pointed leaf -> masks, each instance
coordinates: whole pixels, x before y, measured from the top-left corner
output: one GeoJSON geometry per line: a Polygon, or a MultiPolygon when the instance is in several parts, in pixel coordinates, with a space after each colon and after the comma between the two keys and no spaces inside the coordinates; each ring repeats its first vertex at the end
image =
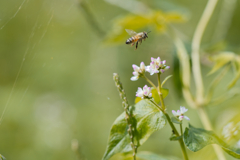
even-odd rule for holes
{"type": "Polygon", "coordinates": [[[172,75],[170,75],[166,77],[163,81],[161,85],[162,88],[163,86],[166,82],[168,79],[172,77],[172,75]]]}
{"type": "MultiPolygon", "coordinates": [[[[151,101],[147,99],[142,100],[133,106],[133,114],[137,124],[136,125],[138,144],[141,145],[146,141],[153,132],[162,128],[166,125],[166,118],[164,114],[154,105],[153,105],[151,101]]],[[[104,155],[103,160],[106,160],[113,156],[114,154],[127,152],[132,150],[130,143],[130,138],[128,132],[127,133],[128,126],[125,119],[125,113],[122,113],[115,121],[112,125],[108,142],[107,149],[104,155]]]]}
{"type": "Polygon", "coordinates": [[[235,66],[234,68],[236,71],[235,72],[235,76],[233,80],[229,83],[228,88],[229,89],[231,89],[236,83],[240,77],[240,57],[238,56],[236,56],[236,58],[234,62],[235,66]]]}
{"type": "Polygon", "coordinates": [[[228,85],[228,89],[231,89],[237,82],[240,77],[240,71],[238,71],[238,73],[235,77],[228,85]]]}
{"type": "Polygon", "coordinates": [[[230,146],[223,141],[215,134],[211,131],[208,131],[201,128],[195,128],[189,124],[189,128],[186,128],[184,134],[183,138],[184,142],[188,149],[195,152],[200,150],[206,146],[210,144],[217,144],[221,146],[224,150],[226,152],[230,155],[236,158],[240,158],[240,150],[239,148],[235,148],[231,146],[230,146]]]}
{"type": "Polygon", "coordinates": [[[173,136],[170,137],[170,141],[177,141],[183,138],[182,137],[182,136],[171,135],[173,136]]]}
{"type": "Polygon", "coordinates": [[[182,124],[182,123],[179,119],[175,117],[171,117],[171,121],[174,123],[178,124],[182,124]]]}
{"type": "Polygon", "coordinates": [[[233,59],[234,61],[235,55],[233,52],[223,52],[219,54],[211,57],[211,60],[215,62],[215,64],[211,71],[207,74],[209,75],[214,73],[226,64],[232,61],[233,59]]]}
{"type": "Polygon", "coordinates": [[[161,93],[162,91],[163,98],[166,98],[169,92],[169,89],[163,88],[161,88],[161,93]]]}
{"type": "Polygon", "coordinates": [[[151,92],[152,93],[152,97],[153,97],[155,102],[158,104],[160,103],[160,100],[159,95],[157,90],[153,88],[151,92]]]}

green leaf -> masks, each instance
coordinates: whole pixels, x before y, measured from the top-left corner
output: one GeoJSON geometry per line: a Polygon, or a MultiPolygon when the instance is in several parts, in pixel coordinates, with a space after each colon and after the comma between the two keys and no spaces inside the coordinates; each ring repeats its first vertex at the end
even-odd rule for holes
{"type": "Polygon", "coordinates": [[[165,13],[158,10],[159,11],[153,11],[149,14],[145,14],[144,16],[131,14],[115,19],[112,29],[109,33],[109,34],[106,38],[106,42],[109,43],[122,43],[127,40],[128,37],[129,39],[129,35],[126,33],[125,29],[129,29],[133,30],[137,32],[148,31],[145,29],[150,27],[149,26],[153,29],[152,32],[157,32],[162,33],[166,31],[167,25],[167,24],[180,23],[184,22],[186,21],[184,16],[178,13],[165,13]]]}
{"type": "Polygon", "coordinates": [[[171,117],[171,121],[174,123],[178,124],[182,124],[182,123],[179,119],[175,117],[171,117]]]}
{"type": "Polygon", "coordinates": [[[233,80],[228,84],[228,89],[231,89],[236,83],[240,77],[240,57],[238,56],[236,56],[234,63],[233,61],[235,72],[235,76],[233,80]]]}
{"type": "Polygon", "coordinates": [[[206,145],[213,144],[217,144],[221,146],[225,152],[226,152],[230,155],[236,158],[240,158],[240,150],[239,148],[235,148],[231,146],[230,146],[223,141],[215,134],[211,131],[208,131],[201,128],[195,128],[189,124],[189,128],[186,128],[184,134],[183,138],[184,142],[188,149],[195,152],[200,150],[206,146],[206,145]]]}
{"type": "MultiPolygon", "coordinates": [[[[145,151],[141,151],[136,154],[136,159],[139,160],[179,160],[181,159],[171,156],[159,155],[151,152],[145,151]]],[[[123,153],[114,155],[112,158],[109,159],[113,160],[133,160],[133,157],[131,152],[129,153],[123,153]]]]}
{"type": "MultiPolygon", "coordinates": [[[[132,110],[136,123],[136,135],[138,140],[138,144],[141,145],[146,141],[153,132],[162,128],[166,125],[166,118],[164,114],[153,104],[148,99],[144,99],[139,102],[133,106],[132,105],[133,110],[132,110]]],[[[106,151],[104,155],[103,160],[106,160],[113,156],[114,154],[128,152],[132,150],[130,143],[130,138],[128,132],[127,133],[128,126],[125,119],[125,113],[122,113],[115,121],[112,126],[111,129],[107,147],[106,151]]]]}
{"type": "Polygon", "coordinates": [[[135,100],[135,104],[141,101],[143,99],[139,97],[136,97],[135,100]]]}
{"type": "Polygon", "coordinates": [[[169,92],[169,89],[163,88],[161,88],[161,90],[163,98],[166,98],[169,92]]]}
{"type": "Polygon", "coordinates": [[[166,82],[168,79],[172,77],[172,75],[170,75],[166,77],[163,81],[161,85],[162,88],[163,86],[166,82]]]}
{"type": "Polygon", "coordinates": [[[237,75],[235,77],[228,85],[228,89],[231,89],[237,82],[240,77],[240,70],[239,70],[237,75]]]}
{"type": "Polygon", "coordinates": [[[151,92],[152,93],[152,97],[153,97],[155,102],[158,104],[160,103],[160,100],[159,95],[157,90],[153,88],[151,92]]]}
{"type": "Polygon", "coordinates": [[[210,59],[215,62],[215,64],[211,71],[207,74],[209,75],[214,73],[226,64],[234,60],[235,58],[235,54],[232,52],[224,52],[220,53],[217,55],[211,57],[210,59]]]}
{"type": "Polygon", "coordinates": [[[182,137],[182,136],[171,135],[173,136],[170,137],[170,141],[177,141],[183,138],[182,137]]]}
{"type": "Polygon", "coordinates": [[[137,154],[137,158],[141,158],[138,160],[179,160],[178,158],[174,157],[159,155],[156,154],[151,152],[143,151],[138,153],[137,154]]]}

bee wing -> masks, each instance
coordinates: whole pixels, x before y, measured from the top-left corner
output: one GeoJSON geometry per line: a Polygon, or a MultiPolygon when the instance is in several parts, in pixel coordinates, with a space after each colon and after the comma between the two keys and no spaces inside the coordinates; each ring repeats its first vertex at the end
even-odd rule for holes
{"type": "Polygon", "coordinates": [[[129,29],[125,29],[127,33],[131,36],[135,36],[137,33],[134,31],[129,29]]]}

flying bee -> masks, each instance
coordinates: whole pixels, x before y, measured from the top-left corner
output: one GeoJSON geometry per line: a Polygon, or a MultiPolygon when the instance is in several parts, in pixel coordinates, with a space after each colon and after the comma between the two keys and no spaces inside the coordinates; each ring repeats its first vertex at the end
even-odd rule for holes
{"type": "Polygon", "coordinates": [[[131,44],[132,47],[136,42],[136,47],[135,51],[136,50],[138,46],[138,42],[139,43],[141,44],[143,39],[144,41],[147,37],[148,39],[148,33],[152,32],[151,31],[147,32],[143,31],[145,32],[136,33],[135,31],[127,29],[125,29],[127,33],[131,36],[133,36],[128,39],[127,38],[126,44],[131,44]]]}

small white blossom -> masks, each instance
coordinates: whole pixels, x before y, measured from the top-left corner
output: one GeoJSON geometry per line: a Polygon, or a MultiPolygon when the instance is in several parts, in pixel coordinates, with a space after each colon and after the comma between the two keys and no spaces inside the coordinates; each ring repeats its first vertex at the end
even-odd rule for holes
{"type": "Polygon", "coordinates": [[[174,110],[172,110],[173,115],[179,119],[181,122],[185,117],[186,120],[190,120],[191,119],[184,115],[184,113],[185,113],[189,110],[184,107],[180,106],[180,110],[177,110],[177,112],[174,110]]]}
{"type": "Polygon", "coordinates": [[[156,59],[152,57],[151,58],[151,62],[149,66],[146,66],[146,71],[150,73],[150,75],[152,75],[156,73],[164,73],[164,71],[169,69],[170,67],[171,66],[167,66],[165,65],[166,61],[167,60],[161,61],[160,57],[156,58],[156,59]]]}
{"type": "Polygon", "coordinates": [[[137,93],[136,91],[136,96],[139,97],[141,97],[143,99],[147,97],[149,98],[152,97],[151,88],[152,87],[148,87],[146,84],[143,88],[143,89],[139,87],[138,88],[137,93]]]}
{"type": "Polygon", "coordinates": [[[144,75],[145,70],[145,66],[144,62],[141,62],[140,65],[140,67],[136,66],[138,65],[133,64],[132,66],[134,70],[133,75],[131,78],[132,82],[133,81],[139,80],[138,79],[143,73],[144,75]]]}

